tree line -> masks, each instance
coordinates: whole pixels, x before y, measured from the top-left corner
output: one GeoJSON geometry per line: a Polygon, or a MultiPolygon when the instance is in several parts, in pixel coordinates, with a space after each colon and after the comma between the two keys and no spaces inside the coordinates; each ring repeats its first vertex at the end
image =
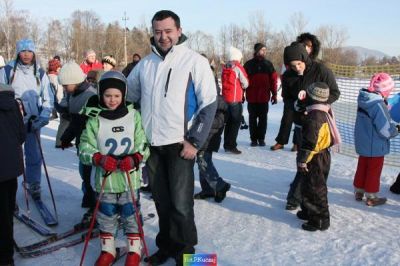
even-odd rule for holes
{"type": "MultiPolygon", "coordinates": [[[[131,28],[126,28],[117,21],[106,23],[102,22],[100,16],[93,11],[85,11],[77,10],[72,13],[69,18],[63,20],[55,19],[50,20],[46,25],[39,25],[35,18],[26,10],[14,10],[11,0],[0,0],[0,53],[7,61],[15,58],[15,43],[22,38],[30,38],[37,44],[39,57],[43,60],[51,58],[55,55],[59,55],[64,61],[73,59],[78,62],[82,61],[84,52],[90,48],[95,50],[100,58],[106,55],[113,55],[120,67],[125,66],[124,37],[126,32],[128,61],[133,52],[144,56],[150,52],[150,45],[151,29],[150,22],[143,22],[131,28]]],[[[275,31],[272,25],[267,23],[263,13],[255,12],[249,16],[249,22],[246,26],[233,23],[221,26],[216,36],[200,30],[192,32],[183,31],[188,38],[187,45],[191,48],[212,58],[218,66],[226,60],[230,45],[239,48],[243,53],[245,61],[253,56],[253,45],[258,42],[264,42],[268,49],[268,57],[278,70],[283,62],[282,56],[284,47],[290,44],[301,33],[306,31],[308,22],[302,13],[294,13],[289,19],[283,30],[275,31]]],[[[355,50],[344,49],[344,45],[349,37],[346,28],[333,25],[322,25],[311,32],[317,36],[321,42],[321,49],[320,58],[325,62],[342,65],[361,65],[399,64],[400,57],[384,58],[379,59],[374,57],[360,58],[355,50]]]]}

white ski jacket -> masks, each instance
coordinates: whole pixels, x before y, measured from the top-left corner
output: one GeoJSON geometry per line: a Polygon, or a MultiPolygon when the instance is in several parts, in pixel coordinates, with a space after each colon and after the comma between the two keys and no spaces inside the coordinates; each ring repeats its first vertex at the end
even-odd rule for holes
{"type": "Polygon", "coordinates": [[[152,53],[141,60],[132,71],[128,77],[128,100],[135,103],[140,103],[143,126],[149,143],[153,146],[161,146],[181,142],[185,139],[198,148],[202,146],[208,135],[217,108],[216,87],[214,77],[207,59],[182,44],[174,45],[164,58],[158,53],[156,48],[152,45],[152,53]]]}

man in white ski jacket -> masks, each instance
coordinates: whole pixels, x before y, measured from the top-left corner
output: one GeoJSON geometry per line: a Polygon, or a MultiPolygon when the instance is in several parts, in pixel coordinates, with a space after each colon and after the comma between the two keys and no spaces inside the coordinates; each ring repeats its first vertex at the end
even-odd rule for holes
{"type": "Polygon", "coordinates": [[[187,37],[182,34],[179,17],[173,11],[161,10],[155,14],[152,20],[153,35],[151,39],[152,47],[152,53],[141,60],[128,77],[128,100],[140,104],[144,130],[150,145],[150,156],[147,162],[149,173],[149,179],[159,219],[159,232],[155,241],[159,250],[147,259],[152,265],[158,265],[163,263],[170,257],[174,257],[178,265],[182,265],[183,259],[183,254],[194,253],[194,247],[197,243],[197,233],[194,221],[193,201],[194,185],[194,175],[193,168],[197,151],[204,143],[209,133],[217,106],[215,80],[206,58],[186,47],[184,43],[187,37]]]}

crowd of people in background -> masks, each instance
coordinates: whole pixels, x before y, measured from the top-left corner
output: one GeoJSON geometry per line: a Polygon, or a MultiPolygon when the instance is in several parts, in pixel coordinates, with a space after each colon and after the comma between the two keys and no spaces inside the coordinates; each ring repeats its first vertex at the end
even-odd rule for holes
{"type": "MultiPolygon", "coordinates": [[[[281,150],[288,142],[294,123],[293,152],[297,152],[296,162],[297,170],[287,195],[286,210],[298,210],[297,217],[305,221],[301,228],[308,231],[327,230],[330,226],[327,183],[331,163],[330,150],[340,144],[340,136],[331,106],[341,95],[332,71],[318,59],[320,43],[316,35],[303,33],[283,50],[284,70],[279,77],[273,64],[267,59],[268,47],[262,42],[255,43],[253,57],[243,64],[243,54],[237,47],[230,47],[228,57],[219,77],[213,64],[206,57],[186,47],[187,38],[182,32],[179,16],[170,10],[160,10],[152,19],[151,53],[143,58],[137,53],[132,53],[132,61],[121,71],[113,55],[106,55],[97,61],[95,50],[88,49],[81,64],[71,61],[62,63],[59,56],[49,59],[46,70],[39,65],[35,45],[29,38],[16,42],[16,58],[6,64],[0,55],[0,120],[9,127],[1,127],[0,134],[1,147],[10,151],[6,158],[0,153],[0,265],[13,265],[13,217],[17,187],[17,178],[24,170],[26,176],[23,185],[33,198],[41,198],[41,171],[40,138],[41,130],[53,118],[60,118],[54,147],[63,150],[76,145],[83,192],[81,206],[88,209],[81,221],[88,226],[91,220],[96,218],[100,231],[101,251],[95,265],[111,265],[116,257],[115,232],[121,218],[129,249],[125,265],[140,265],[144,238],[141,223],[135,216],[139,211],[139,191],[143,170],[146,174],[159,219],[159,231],[155,240],[158,250],[144,260],[152,265],[160,265],[170,258],[175,259],[177,265],[183,265],[183,254],[194,254],[198,239],[194,216],[194,200],[211,199],[220,204],[226,197],[231,185],[221,177],[213,162],[213,153],[219,151],[222,140],[224,152],[240,156],[237,139],[243,118],[243,104],[247,101],[250,147],[266,146],[269,107],[278,103],[278,80],[282,85],[283,113],[276,143],[269,148],[273,151],[281,150]],[[197,161],[201,190],[194,193],[194,165],[197,161]],[[95,218],[97,199],[101,205],[95,218]],[[90,181],[95,178],[94,187],[90,181]]],[[[372,77],[369,88],[360,89],[355,127],[355,145],[359,158],[353,185],[355,201],[363,201],[369,206],[385,204],[386,198],[378,197],[380,178],[385,156],[390,150],[390,138],[397,136],[399,130],[391,120],[386,100],[394,88],[394,82],[387,73],[378,73],[372,77]]],[[[400,194],[400,176],[390,191],[400,194]]]]}

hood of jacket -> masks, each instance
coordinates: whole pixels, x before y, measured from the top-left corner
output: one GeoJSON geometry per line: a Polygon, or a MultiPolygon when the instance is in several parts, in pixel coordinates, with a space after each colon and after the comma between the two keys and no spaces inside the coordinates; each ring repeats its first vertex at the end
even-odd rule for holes
{"type": "Polygon", "coordinates": [[[364,88],[360,90],[357,101],[359,107],[368,112],[373,108],[375,107],[378,102],[383,102],[383,99],[381,95],[377,93],[371,92],[364,88]]]}

